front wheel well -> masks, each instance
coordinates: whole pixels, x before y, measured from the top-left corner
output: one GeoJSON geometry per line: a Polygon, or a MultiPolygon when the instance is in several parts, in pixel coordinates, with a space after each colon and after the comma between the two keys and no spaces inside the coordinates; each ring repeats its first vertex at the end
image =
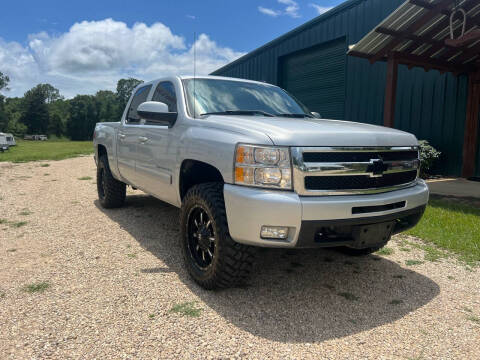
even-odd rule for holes
{"type": "Polygon", "coordinates": [[[180,196],[182,200],[190,188],[196,185],[204,183],[213,182],[219,182],[224,183],[224,179],[219,170],[215,167],[211,165],[201,161],[193,160],[184,160],[181,165],[179,186],[180,196]]]}
{"type": "Polygon", "coordinates": [[[106,147],[100,144],[99,144],[97,148],[98,158],[100,159],[102,155],[107,155],[107,152],[106,147]]]}

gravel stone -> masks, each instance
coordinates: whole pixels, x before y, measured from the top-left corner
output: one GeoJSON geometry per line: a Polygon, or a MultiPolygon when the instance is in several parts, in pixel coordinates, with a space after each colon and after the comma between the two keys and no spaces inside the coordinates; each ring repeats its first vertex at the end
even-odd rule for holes
{"type": "MultiPolygon", "coordinates": [[[[480,270],[464,266],[452,256],[435,262],[424,261],[424,251],[413,246],[409,252],[400,250],[404,236],[397,236],[388,246],[394,250],[392,255],[351,258],[331,250],[261,250],[252,281],[245,287],[213,292],[204,291],[191,281],[182,265],[178,226],[179,210],[139,191],[128,190],[125,208],[102,210],[98,203],[95,182],[77,180],[86,176],[95,177],[95,167],[92,156],[59,161],[16,164],[0,162],[0,219],[6,219],[0,225],[0,357],[7,359],[155,359],[405,359],[410,358],[477,359],[480,340],[480,324],[470,319],[480,317],[480,270]],[[197,318],[170,311],[174,305],[192,301],[201,312],[197,318]],[[48,281],[49,287],[42,292],[29,293],[23,290],[26,285],[48,281]],[[49,163],[49,176],[45,178],[41,163],[49,163]],[[422,264],[406,266],[405,260],[422,260],[422,264]],[[27,220],[25,226],[17,227],[10,224],[27,220]],[[19,215],[28,210],[31,215],[19,215]]],[[[419,242],[410,237],[408,242],[419,242]]]]}

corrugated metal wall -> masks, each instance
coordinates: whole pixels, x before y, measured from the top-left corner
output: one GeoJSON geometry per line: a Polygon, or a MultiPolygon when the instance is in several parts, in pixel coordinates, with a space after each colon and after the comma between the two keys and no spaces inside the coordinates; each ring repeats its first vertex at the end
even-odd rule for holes
{"type": "Polygon", "coordinates": [[[291,93],[312,111],[320,113],[324,118],[335,119],[345,119],[345,96],[346,60],[345,53],[347,49],[345,38],[339,40],[328,42],[321,45],[313,47],[304,51],[296,52],[281,59],[280,64],[281,82],[281,86],[291,93]]]}
{"type": "MultiPolygon", "coordinates": [[[[480,177],[480,140],[479,138],[478,145],[476,159],[477,160],[476,173],[475,175],[478,177],[480,177]]],[[[480,112],[479,115],[479,127],[478,127],[480,130],[480,112]]],[[[480,134],[479,132],[479,136],[480,138],[480,134]]]]}
{"type": "MultiPolygon", "coordinates": [[[[441,75],[436,71],[425,72],[421,69],[408,70],[402,66],[399,72],[399,81],[395,127],[416,134],[419,139],[427,139],[443,153],[439,169],[445,175],[460,175],[462,163],[462,151],[464,124],[466,115],[467,78],[463,76],[457,78],[450,74],[441,75]]],[[[356,43],[401,4],[404,0],[350,0],[328,13],[323,15],[264,46],[241,59],[213,73],[215,74],[264,81],[274,84],[281,84],[279,65],[279,58],[288,54],[346,36],[348,45],[356,43]]],[[[386,66],[383,62],[372,65],[366,60],[347,56],[347,63],[345,116],[346,120],[377,124],[383,124],[383,110],[386,66]]]]}

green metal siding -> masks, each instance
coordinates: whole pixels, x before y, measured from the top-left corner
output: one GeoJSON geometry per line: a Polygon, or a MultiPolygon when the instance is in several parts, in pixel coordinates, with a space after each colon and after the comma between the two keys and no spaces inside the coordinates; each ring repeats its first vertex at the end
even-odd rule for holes
{"type": "MultiPolygon", "coordinates": [[[[478,135],[479,137],[477,144],[478,147],[477,148],[476,163],[477,161],[476,167],[476,171],[475,176],[480,177],[480,130],[478,135]]],[[[478,119],[479,123],[478,129],[480,129],[480,111],[478,119]]]]}
{"type": "MultiPolygon", "coordinates": [[[[408,69],[401,67],[399,71],[399,79],[395,127],[413,133],[420,139],[425,139],[442,152],[442,159],[437,170],[447,175],[461,175],[463,133],[466,114],[467,78],[463,76],[457,78],[450,74],[441,75],[438,71],[426,72],[422,69],[408,69]]],[[[281,60],[294,53],[327,43],[345,36],[347,44],[355,44],[401,4],[404,0],[350,0],[329,12],[320,16],[213,73],[217,75],[229,76],[269,82],[273,84],[281,85],[281,60]]],[[[386,67],[385,63],[370,64],[367,60],[346,56],[346,50],[343,57],[346,63],[344,115],[346,120],[383,125],[383,111],[386,67]]],[[[476,172],[480,172],[479,165],[476,172]]]]}
{"type": "Polygon", "coordinates": [[[330,42],[286,56],[280,60],[280,82],[282,87],[291,93],[311,110],[320,113],[324,118],[335,119],[344,119],[345,97],[345,82],[346,60],[345,53],[347,49],[345,38],[330,42]]]}

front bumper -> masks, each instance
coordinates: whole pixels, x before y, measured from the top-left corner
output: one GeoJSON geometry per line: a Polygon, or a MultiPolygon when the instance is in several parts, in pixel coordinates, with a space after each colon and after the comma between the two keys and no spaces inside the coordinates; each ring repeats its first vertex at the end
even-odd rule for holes
{"type": "Polygon", "coordinates": [[[383,231],[390,228],[388,236],[392,233],[398,233],[416,225],[422,216],[429,197],[428,187],[422,179],[416,185],[405,189],[378,194],[343,196],[322,196],[310,197],[300,196],[293,192],[265,190],[227,184],[224,187],[224,197],[230,234],[236,242],[254,246],[287,248],[302,247],[330,247],[343,245],[356,247],[360,247],[358,237],[350,236],[361,230],[367,228],[373,232],[383,231]],[[284,240],[261,239],[260,234],[262,226],[283,226],[289,228],[288,238],[284,240]],[[386,225],[380,229],[374,227],[368,228],[375,224],[386,225]],[[332,236],[326,236],[324,229],[329,229],[332,236]]]}

